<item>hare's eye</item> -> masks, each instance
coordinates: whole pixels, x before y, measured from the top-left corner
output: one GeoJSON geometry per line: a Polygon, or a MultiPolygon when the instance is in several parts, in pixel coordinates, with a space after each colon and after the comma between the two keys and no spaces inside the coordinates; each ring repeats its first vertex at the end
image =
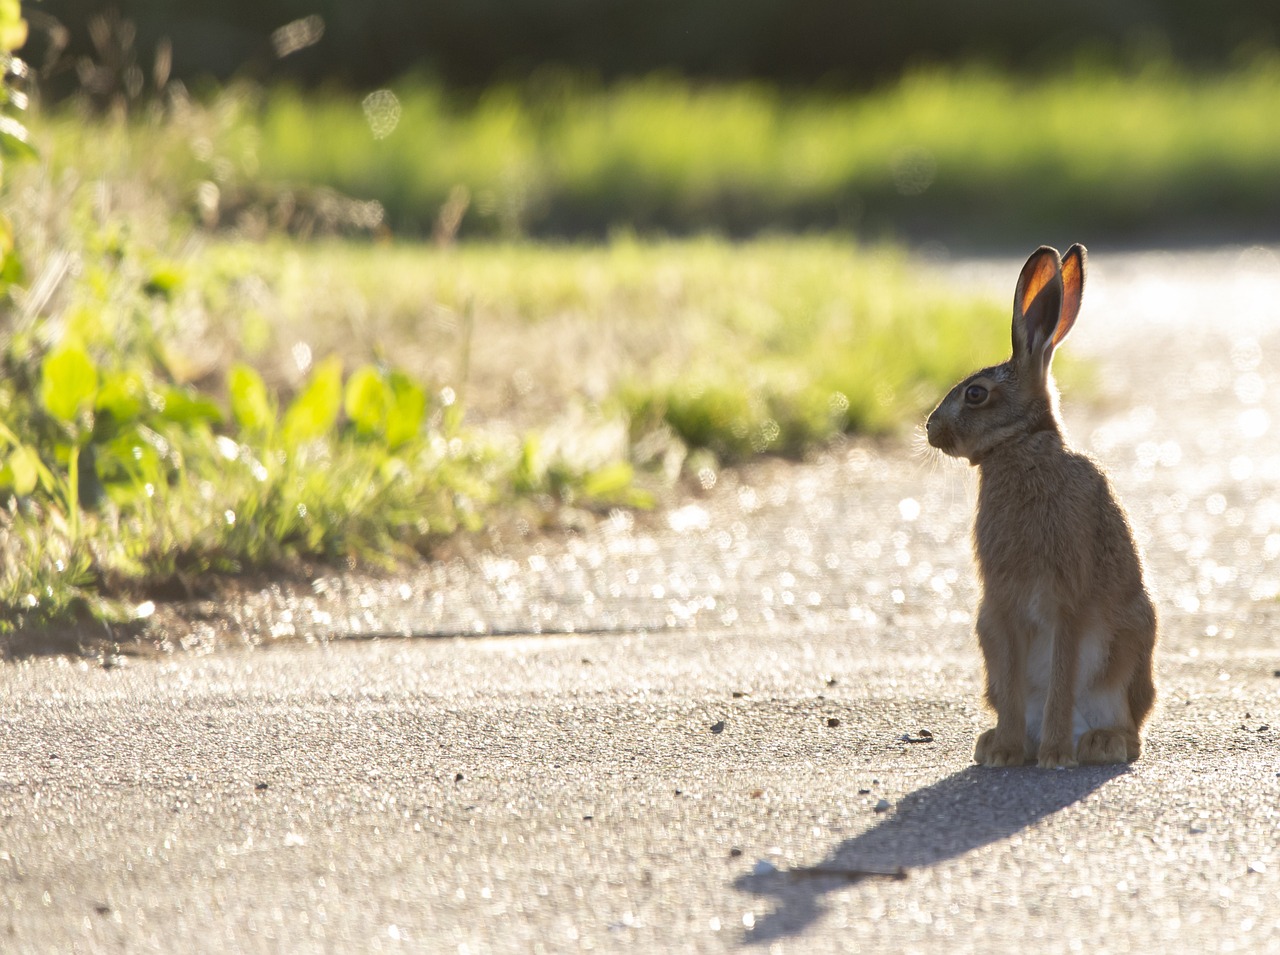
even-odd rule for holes
{"type": "Polygon", "coordinates": [[[989,393],[987,388],[981,385],[976,384],[972,384],[965,389],[964,396],[966,403],[973,405],[981,405],[987,398],[989,393]]]}

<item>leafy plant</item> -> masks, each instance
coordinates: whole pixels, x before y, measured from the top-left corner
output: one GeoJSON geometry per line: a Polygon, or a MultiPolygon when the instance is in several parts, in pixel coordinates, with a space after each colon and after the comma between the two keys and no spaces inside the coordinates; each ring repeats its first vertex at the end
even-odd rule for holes
{"type": "Polygon", "coordinates": [[[0,361],[0,630],[87,613],[117,618],[130,612],[121,598],[159,592],[200,592],[210,587],[211,576],[277,570],[313,560],[336,564],[359,560],[388,564],[427,553],[441,539],[459,531],[480,529],[496,509],[539,497],[605,506],[646,503],[627,467],[576,469],[561,458],[517,480],[519,448],[463,427],[452,391],[434,399],[427,384],[382,363],[348,363],[338,354],[317,361],[289,393],[270,386],[255,366],[233,360],[222,374],[197,371],[174,322],[207,294],[220,294],[225,273],[215,270],[207,288],[167,265],[164,294],[156,293],[156,253],[122,234],[87,236],[80,275],[58,298],[54,312],[4,340],[0,361]]]}
{"type": "MultiPolygon", "coordinates": [[[[5,188],[5,175],[10,160],[31,158],[34,154],[27,129],[17,116],[27,107],[27,96],[18,88],[17,81],[26,75],[26,64],[12,54],[25,43],[27,36],[27,22],[22,18],[20,0],[0,0],[0,192],[5,188]]],[[[13,224],[7,216],[0,215],[0,299],[6,298],[9,287],[23,279],[22,263],[16,248],[13,224]]]]}

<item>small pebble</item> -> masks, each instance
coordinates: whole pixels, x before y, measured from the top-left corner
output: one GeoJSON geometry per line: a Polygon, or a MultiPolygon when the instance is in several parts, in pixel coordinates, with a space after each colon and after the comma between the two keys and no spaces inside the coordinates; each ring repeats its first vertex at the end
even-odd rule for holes
{"type": "Polygon", "coordinates": [[[826,720],[826,725],[831,728],[839,727],[840,723],[840,719],[832,717],[826,720]]]}
{"type": "Polygon", "coordinates": [[[459,772],[455,776],[455,783],[463,781],[465,777],[463,773],[459,772]]]}
{"type": "Polygon", "coordinates": [[[265,782],[258,782],[255,786],[255,790],[260,791],[264,791],[269,788],[269,784],[265,782]]]}
{"type": "Polygon", "coordinates": [[[732,847],[730,850],[729,855],[734,858],[739,857],[743,854],[743,850],[738,847],[732,847]]]}
{"type": "Polygon", "coordinates": [[[1259,861],[1255,861],[1248,864],[1248,872],[1256,874],[1264,874],[1267,868],[1265,862],[1259,861]]]}
{"type": "MultiPolygon", "coordinates": [[[[857,793],[863,795],[870,794],[871,790],[868,788],[860,788],[857,793]]],[[[1276,775],[1280,776],[1280,772],[1276,775]]]]}
{"type": "Polygon", "coordinates": [[[710,728],[713,734],[719,734],[723,732],[725,728],[725,722],[722,720],[713,724],[710,728]]]}
{"type": "Polygon", "coordinates": [[[886,799],[882,798],[875,804],[874,811],[877,813],[882,813],[891,808],[891,803],[886,799]]]}

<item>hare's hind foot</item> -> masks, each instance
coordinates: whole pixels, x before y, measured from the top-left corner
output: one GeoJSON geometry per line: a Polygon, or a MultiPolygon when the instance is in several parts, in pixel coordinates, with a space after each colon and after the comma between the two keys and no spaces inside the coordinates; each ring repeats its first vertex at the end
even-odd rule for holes
{"type": "Polygon", "coordinates": [[[1080,764],[1106,764],[1123,763],[1135,760],[1140,756],[1141,750],[1140,740],[1136,732],[1118,729],[1094,729],[1087,732],[1080,738],[1077,748],[1077,759],[1080,764]]]}
{"type": "Polygon", "coordinates": [[[994,767],[1020,766],[1028,761],[1025,743],[1020,740],[1016,745],[996,744],[996,728],[985,730],[977,739],[974,754],[974,761],[983,766],[994,767]]]}

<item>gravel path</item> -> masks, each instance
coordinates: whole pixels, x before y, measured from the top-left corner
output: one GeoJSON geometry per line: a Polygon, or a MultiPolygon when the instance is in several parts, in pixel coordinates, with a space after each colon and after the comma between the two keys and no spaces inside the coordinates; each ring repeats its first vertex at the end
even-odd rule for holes
{"type": "MultiPolygon", "coordinates": [[[[535,637],[280,644],[266,651],[184,655],[109,668],[49,659],[0,667],[0,949],[16,951],[172,950],[177,938],[191,951],[719,951],[740,947],[802,951],[1280,951],[1280,651],[1272,630],[1280,603],[1280,259],[1269,249],[1168,254],[1094,254],[1083,314],[1068,347],[1098,364],[1097,401],[1064,400],[1071,436],[1108,466],[1145,550],[1162,620],[1158,702],[1144,758],[1129,770],[982,770],[968,766],[974,733],[985,723],[971,624],[976,592],[968,544],[974,484],[967,468],[898,447],[848,446],[804,467],[768,462],[719,478],[703,495],[640,525],[623,516],[572,537],[438,565],[407,581],[325,581],[312,592],[252,596],[230,621],[210,621],[177,640],[205,647],[229,626],[249,641],[356,634],[545,634],[535,637]]],[[[1007,291],[1019,261],[949,264],[947,277],[1007,291]]]]}

